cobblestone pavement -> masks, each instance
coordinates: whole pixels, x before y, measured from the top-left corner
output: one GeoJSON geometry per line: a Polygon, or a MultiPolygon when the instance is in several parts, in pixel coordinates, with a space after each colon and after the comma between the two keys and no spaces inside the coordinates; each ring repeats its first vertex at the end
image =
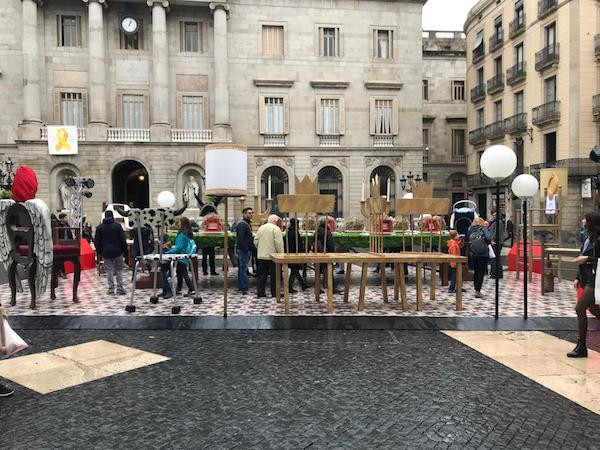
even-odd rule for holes
{"type": "Polygon", "coordinates": [[[28,331],[22,333],[32,346],[27,352],[39,352],[98,339],[102,339],[168,356],[171,360],[42,396],[17,386],[15,396],[0,400],[0,448],[273,448],[598,448],[600,437],[600,417],[448,337],[439,332],[401,332],[365,331],[348,332],[156,331],[28,331]]]}

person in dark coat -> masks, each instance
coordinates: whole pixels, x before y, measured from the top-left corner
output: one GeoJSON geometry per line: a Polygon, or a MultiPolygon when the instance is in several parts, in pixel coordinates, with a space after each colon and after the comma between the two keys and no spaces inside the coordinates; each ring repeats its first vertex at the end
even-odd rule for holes
{"type": "MultiPolygon", "coordinates": [[[[287,247],[288,253],[301,253],[305,252],[305,244],[300,235],[298,227],[298,222],[296,218],[290,219],[287,235],[287,247]]],[[[291,271],[289,278],[289,292],[292,293],[298,292],[292,288],[296,279],[298,281],[303,291],[307,289],[306,280],[301,276],[302,264],[289,264],[291,271]]]]}
{"type": "Polygon", "coordinates": [[[585,215],[585,226],[588,237],[585,242],[581,251],[580,256],[576,258],[575,262],[578,266],[578,276],[574,283],[577,290],[580,286],[583,290],[577,301],[575,309],[577,314],[579,333],[579,339],[576,348],[567,354],[568,357],[587,357],[587,351],[586,340],[588,320],[586,311],[588,310],[596,317],[600,319],[600,307],[596,304],[595,293],[595,289],[596,273],[598,269],[598,259],[600,256],[600,213],[589,213],[585,215]]]}
{"type": "Polygon", "coordinates": [[[481,291],[489,257],[489,249],[488,247],[491,242],[491,238],[488,230],[483,226],[484,220],[480,217],[476,217],[466,233],[465,242],[469,247],[469,258],[472,262],[474,271],[474,286],[477,298],[482,298],[481,291]]]}
{"type": "Polygon", "coordinates": [[[503,279],[503,271],[501,259],[501,255],[504,239],[505,231],[504,222],[498,218],[497,212],[493,210],[492,216],[489,222],[489,227],[488,231],[492,241],[492,245],[495,253],[498,253],[495,258],[490,258],[490,278],[494,279],[497,278],[503,279]],[[500,238],[498,245],[496,245],[496,227],[499,226],[500,238]]]}
{"type": "MultiPolygon", "coordinates": [[[[334,253],[335,251],[333,236],[328,227],[327,228],[327,223],[326,218],[321,220],[317,229],[316,238],[317,252],[323,252],[324,250],[328,253],[334,253]]],[[[326,288],[328,287],[327,278],[327,264],[321,264],[321,272],[324,278],[323,287],[326,288]]],[[[335,283],[334,279],[333,287],[334,293],[339,294],[336,290],[335,283]]]]}
{"type": "Polygon", "coordinates": [[[94,240],[97,253],[103,256],[106,275],[107,275],[108,289],[107,293],[111,295],[115,294],[114,276],[116,280],[117,285],[116,290],[116,295],[125,295],[126,292],[123,286],[123,256],[127,250],[126,238],[121,225],[115,222],[112,210],[106,210],[103,222],[97,227],[94,240]]]}
{"type": "Polygon", "coordinates": [[[248,264],[254,248],[252,228],[251,222],[253,214],[253,209],[249,207],[243,209],[243,220],[238,223],[236,229],[236,243],[238,259],[238,288],[243,295],[247,294],[249,285],[247,270],[248,264]]]}
{"type": "Polygon", "coordinates": [[[66,213],[59,213],[59,228],[63,228],[59,230],[59,239],[64,240],[71,240],[75,239],[75,235],[71,229],[69,229],[69,224],[68,217],[66,213]]]}

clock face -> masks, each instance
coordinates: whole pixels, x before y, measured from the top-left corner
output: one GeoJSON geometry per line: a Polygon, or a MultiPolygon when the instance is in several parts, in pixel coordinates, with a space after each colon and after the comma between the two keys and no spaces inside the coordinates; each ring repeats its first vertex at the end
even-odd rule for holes
{"type": "Polygon", "coordinates": [[[121,27],[124,32],[127,33],[131,34],[137,32],[138,28],[138,23],[136,19],[132,17],[128,16],[129,17],[124,17],[121,22],[121,27]]]}

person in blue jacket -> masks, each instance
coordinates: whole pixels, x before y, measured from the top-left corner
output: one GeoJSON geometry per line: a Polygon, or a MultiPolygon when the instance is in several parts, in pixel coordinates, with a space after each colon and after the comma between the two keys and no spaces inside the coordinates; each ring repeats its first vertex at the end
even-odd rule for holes
{"type": "MultiPolygon", "coordinates": [[[[194,241],[190,222],[187,217],[181,217],[179,232],[176,238],[175,245],[165,252],[165,254],[187,254],[196,252],[196,245],[194,241]]],[[[189,258],[178,261],[176,269],[177,280],[176,295],[181,294],[182,285],[184,280],[188,289],[188,297],[196,294],[188,272],[189,258]]],[[[171,286],[169,282],[170,272],[170,262],[161,264],[161,271],[163,290],[161,296],[167,299],[173,296],[171,286]]]]}

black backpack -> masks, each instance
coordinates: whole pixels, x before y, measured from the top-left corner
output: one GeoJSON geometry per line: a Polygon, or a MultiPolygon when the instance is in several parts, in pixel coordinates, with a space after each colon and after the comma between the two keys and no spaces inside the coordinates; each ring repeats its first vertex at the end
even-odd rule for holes
{"type": "Polygon", "coordinates": [[[480,257],[489,256],[488,242],[487,242],[484,230],[480,228],[480,229],[473,231],[469,236],[470,250],[473,256],[480,257]]]}

